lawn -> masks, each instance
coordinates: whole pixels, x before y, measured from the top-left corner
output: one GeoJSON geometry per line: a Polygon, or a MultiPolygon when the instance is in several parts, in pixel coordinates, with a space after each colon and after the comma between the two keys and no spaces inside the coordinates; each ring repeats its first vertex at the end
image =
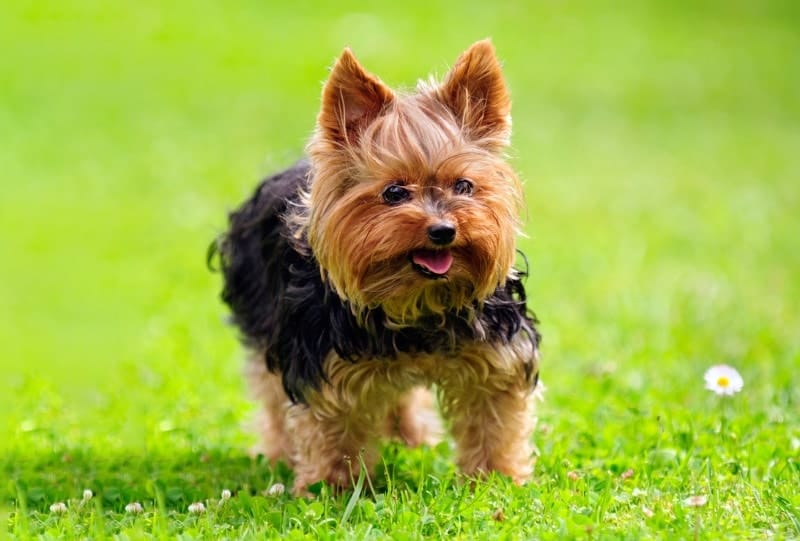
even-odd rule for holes
{"type": "Polygon", "coordinates": [[[10,2],[0,8],[0,398],[0,530],[18,538],[262,538],[315,539],[800,538],[800,309],[800,4],[788,1],[646,2],[421,2],[374,3],[164,2],[10,2]],[[317,485],[315,500],[296,499],[274,487],[293,482],[290,470],[247,457],[255,438],[246,426],[255,409],[244,393],[241,350],[218,297],[221,277],[205,269],[205,248],[258,179],[300,157],[314,121],[326,68],[346,44],[391,86],[409,86],[431,72],[441,75],[468,44],[487,35],[494,39],[514,97],[513,161],[525,181],[527,201],[523,247],[532,268],[526,286],[544,333],[542,377],[548,388],[535,438],[541,454],[532,483],[521,488],[495,477],[471,487],[455,473],[449,444],[415,450],[387,444],[379,472],[342,496],[317,485]],[[734,365],[745,379],[742,392],[725,398],[704,389],[703,374],[711,365],[734,365]],[[125,511],[135,501],[142,512],[125,511]]]}

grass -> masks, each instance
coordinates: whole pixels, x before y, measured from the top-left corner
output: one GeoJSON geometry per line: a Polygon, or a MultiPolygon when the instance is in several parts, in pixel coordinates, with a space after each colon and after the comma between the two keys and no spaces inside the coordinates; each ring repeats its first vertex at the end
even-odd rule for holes
{"type": "Polygon", "coordinates": [[[800,395],[795,380],[800,360],[800,253],[796,246],[800,228],[800,67],[797,5],[792,2],[589,2],[406,2],[365,7],[349,2],[288,5],[198,2],[119,4],[74,0],[58,3],[6,2],[0,10],[0,300],[0,518],[13,538],[352,538],[800,538],[800,395]],[[387,445],[381,470],[354,492],[336,496],[320,485],[314,501],[262,495],[274,483],[292,484],[289,470],[246,458],[253,437],[244,426],[254,410],[241,388],[241,353],[217,297],[219,278],[204,269],[204,249],[257,179],[299,157],[313,122],[325,68],[346,43],[391,85],[409,84],[432,70],[440,74],[471,41],[493,35],[515,98],[514,162],[526,181],[528,212],[523,246],[533,266],[527,288],[545,333],[543,379],[549,388],[535,438],[541,452],[533,483],[521,488],[495,477],[470,490],[455,474],[449,445],[413,450],[387,445]],[[722,400],[702,388],[705,368],[722,362],[737,366],[746,383],[741,394],[722,400]],[[143,514],[125,513],[126,504],[141,501],[143,514]],[[207,512],[191,515],[188,505],[205,501],[207,512]],[[685,504],[694,495],[708,496],[703,507],[685,504]],[[68,503],[64,515],[48,511],[59,500],[68,503]],[[232,490],[233,498],[218,506],[222,489],[232,490]],[[80,504],[86,487],[96,496],[80,504]]]}

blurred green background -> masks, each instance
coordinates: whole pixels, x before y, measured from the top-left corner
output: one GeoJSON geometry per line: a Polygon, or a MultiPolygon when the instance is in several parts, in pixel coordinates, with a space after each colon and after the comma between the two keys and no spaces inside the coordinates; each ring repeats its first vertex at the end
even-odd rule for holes
{"type": "Polygon", "coordinates": [[[430,73],[442,75],[462,50],[478,38],[493,37],[514,97],[514,161],[527,186],[526,238],[521,242],[532,266],[527,286],[545,336],[542,379],[551,387],[547,407],[562,431],[612,393],[639,406],[694,407],[706,366],[726,361],[743,371],[748,399],[760,411],[799,400],[791,380],[799,365],[800,249],[800,3],[789,1],[650,2],[572,1],[514,2],[139,2],[28,2],[9,0],[0,7],[0,403],[3,441],[35,428],[30,418],[44,419],[69,443],[101,433],[125,448],[151,429],[196,421],[213,445],[215,436],[239,445],[237,424],[249,411],[239,378],[242,356],[218,298],[221,278],[204,268],[205,247],[224,227],[226,213],[247,196],[258,179],[298,158],[312,129],[327,68],[345,45],[351,46],[364,65],[391,85],[409,87],[430,73]]]}

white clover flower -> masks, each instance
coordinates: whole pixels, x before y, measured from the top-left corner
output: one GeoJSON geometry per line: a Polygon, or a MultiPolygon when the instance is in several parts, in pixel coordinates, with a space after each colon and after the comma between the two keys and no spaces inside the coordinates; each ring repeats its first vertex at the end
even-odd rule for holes
{"type": "Polygon", "coordinates": [[[205,507],[203,503],[201,502],[194,502],[188,506],[188,512],[197,514],[205,512],[205,507]]]}
{"type": "Polygon", "coordinates": [[[269,488],[266,492],[268,496],[272,497],[276,497],[284,494],[285,490],[285,486],[281,483],[276,483],[269,487],[269,488]]]}
{"type": "Polygon", "coordinates": [[[50,512],[58,514],[62,514],[67,512],[68,508],[64,502],[56,502],[50,506],[50,512]]]}
{"type": "Polygon", "coordinates": [[[85,501],[91,500],[93,496],[93,492],[89,489],[85,489],[83,492],[82,496],[82,500],[85,501]]]}
{"type": "Polygon", "coordinates": [[[691,507],[699,507],[707,505],[708,497],[705,495],[694,495],[689,497],[684,500],[684,504],[691,507]]]}
{"type": "Polygon", "coordinates": [[[127,513],[138,514],[143,512],[143,506],[138,502],[133,502],[131,503],[130,503],[125,506],[125,510],[127,513]]]}
{"type": "Polygon", "coordinates": [[[743,387],[743,379],[736,369],[727,365],[714,365],[706,371],[704,376],[706,389],[710,390],[719,395],[732,395],[740,391],[743,387]]]}
{"type": "Polygon", "coordinates": [[[226,501],[230,499],[232,495],[231,491],[227,489],[223,489],[221,493],[221,499],[222,501],[226,501]]]}

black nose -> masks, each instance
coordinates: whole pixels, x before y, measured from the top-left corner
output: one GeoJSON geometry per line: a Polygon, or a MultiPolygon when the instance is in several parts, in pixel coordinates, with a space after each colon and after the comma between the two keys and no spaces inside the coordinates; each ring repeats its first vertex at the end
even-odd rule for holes
{"type": "Polygon", "coordinates": [[[427,232],[429,238],[435,245],[448,245],[454,240],[456,232],[455,226],[449,222],[440,222],[440,223],[429,226],[427,232]]]}

